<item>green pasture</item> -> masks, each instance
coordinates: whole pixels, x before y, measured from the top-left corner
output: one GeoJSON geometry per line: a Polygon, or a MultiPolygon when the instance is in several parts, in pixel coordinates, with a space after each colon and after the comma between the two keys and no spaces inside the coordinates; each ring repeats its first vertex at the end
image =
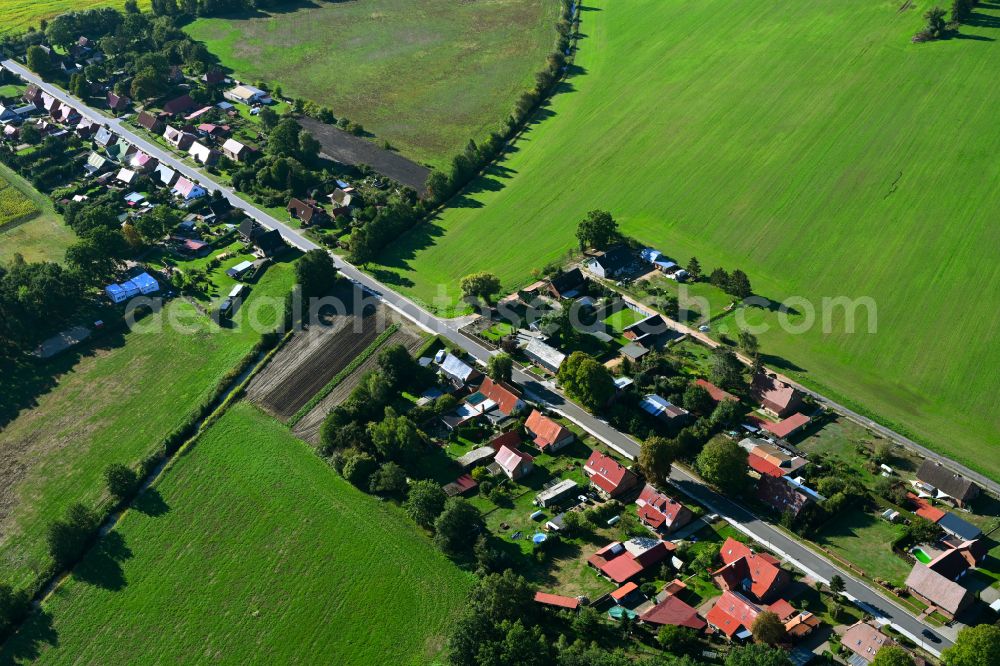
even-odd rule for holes
{"type": "Polygon", "coordinates": [[[398,507],[362,493],[345,482],[308,445],[294,438],[287,429],[245,402],[234,406],[173,464],[75,570],[70,580],[50,598],[22,632],[0,651],[2,663],[248,663],[423,664],[432,662],[443,648],[450,620],[459,612],[472,579],[443,556],[398,507]]]}
{"type": "MultiPolygon", "coordinates": [[[[694,4],[673,0],[593,1],[585,6],[574,73],[503,162],[453,200],[442,216],[416,229],[388,250],[373,273],[390,285],[444,312],[455,312],[435,299],[442,284],[457,302],[459,278],[473,271],[491,270],[501,278],[505,293],[532,280],[531,271],[561,256],[575,244],[574,226],[590,209],[609,209],[627,232],[685,264],[695,254],[707,273],[716,266],[747,271],[758,294],[773,299],[808,298],[792,304],[791,324],[807,323],[812,309],[816,323],[802,334],[782,331],[778,312],[762,307],[741,314],[772,328],[759,333],[766,363],[872,415],[968,465],[1000,477],[1000,457],[982,452],[1000,439],[995,397],[1000,389],[1000,348],[994,343],[1000,333],[1000,267],[990,249],[1000,246],[994,212],[1000,205],[1000,132],[993,111],[1000,99],[992,65],[1000,54],[1000,8],[981,4],[959,38],[919,45],[909,42],[930,3],[875,0],[781,2],[710,0],[694,4]],[[871,298],[877,310],[876,333],[869,333],[867,309],[859,309],[854,333],[846,332],[844,309],[829,305],[829,331],[822,326],[823,298],[871,298]]],[[[735,313],[712,324],[713,331],[734,333],[735,313]]]]}
{"type": "Polygon", "coordinates": [[[161,317],[152,315],[139,322],[139,328],[123,335],[114,332],[86,347],[79,359],[70,350],[42,365],[28,364],[14,377],[5,377],[4,395],[9,391],[32,400],[0,433],[0,454],[9,464],[0,467],[0,503],[5,509],[0,520],[0,580],[19,588],[31,585],[50,563],[45,540],[46,527],[77,500],[94,506],[106,497],[102,471],[112,462],[135,464],[149,454],[203,402],[211,396],[219,380],[243,358],[258,341],[261,333],[246,325],[253,318],[264,328],[273,328],[281,312],[281,298],[291,289],[295,274],[290,264],[271,265],[234,318],[241,326],[221,329],[185,299],[176,298],[164,306],[161,317]],[[276,297],[278,307],[264,307],[264,296],[276,297]]]}
{"type": "Polygon", "coordinates": [[[459,3],[450,0],[359,0],[347,3],[317,3],[307,8],[270,15],[199,19],[185,28],[243,80],[280,84],[284,95],[311,100],[331,108],[337,117],[347,117],[417,161],[443,166],[473,138],[480,140],[508,114],[516,98],[534,83],[534,74],[541,69],[554,44],[559,4],[556,0],[483,0],[459,3]]]}

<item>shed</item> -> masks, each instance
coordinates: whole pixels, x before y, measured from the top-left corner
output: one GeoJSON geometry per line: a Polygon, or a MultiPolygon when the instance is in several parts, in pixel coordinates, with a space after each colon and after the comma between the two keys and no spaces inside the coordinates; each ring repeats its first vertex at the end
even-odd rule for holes
{"type": "Polygon", "coordinates": [[[557,503],[563,499],[575,493],[580,486],[575,480],[569,479],[564,479],[537,494],[535,500],[535,505],[545,508],[557,503]]]}

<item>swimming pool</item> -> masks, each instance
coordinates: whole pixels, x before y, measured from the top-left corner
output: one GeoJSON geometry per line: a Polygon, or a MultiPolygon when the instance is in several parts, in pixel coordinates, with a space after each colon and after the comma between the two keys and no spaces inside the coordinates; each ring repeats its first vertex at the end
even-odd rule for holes
{"type": "Polygon", "coordinates": [[[931,560],[930,556],[924,551],[921,548],[918,547],[911,549],[911,552],[918,561],[924,564],[929,564],[931,560]]]}

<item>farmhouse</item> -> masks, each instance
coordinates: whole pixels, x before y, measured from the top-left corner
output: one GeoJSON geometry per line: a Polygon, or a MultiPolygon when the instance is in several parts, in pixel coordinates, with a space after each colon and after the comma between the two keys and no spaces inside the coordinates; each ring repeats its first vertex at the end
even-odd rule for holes
{"type": "Polygon", "coordinates": [[[278,230],[267,230],[255,221],[245,218],[238,227],[239,233],[243,240],[254,247],[254,254],[261,257],[272,257],[283,251],[286,247],[285,243],[278,230]]]}
{"type": "Polygon", "coordinates": [[[797,412],[777,423],[766,420],[759,421],[762,427],[776,437],[781,438],[788,437],[800,431],[810,423],[811,418],[799,412],[797,412]]]}
{"type": "Polygon", "coordinates": [[[783,418],[802,408],[801,394],[794,388],[778,380],[775,376],[762,372],[755,376],[752,383],[751,390],[754,399],[759,402],[764,412],[776,418],[783,418]]]}
{"type": "Polygon", "coordinates": [[[720,549],[720,556],[725,565],[713,573],[713,578],[722,590],[735,590],[750,594],[761,602],[766,602],[783,589],[791,580],[790,575],[780,567],[777,559],[766,553],[756,553],[744,544],[729,537],[720,549]]]}
{"type": "Polygon", "coordinates": [[[585,260],[584,265],[587,270],[598,277],[606,279],[613,279],[626,270],[632,263],[632,254],[625,245],[617,245],[605,251],[596,253],[585,260]]]}
{"type": "Polygon", "coordinates": [[[574,441],[575,436],[572,432],[555,421],[545,416],[535,408],[529,415],[525,423],[525,428],[532,437],[535,444],[541,451],[549,453],[556,452],[574,441]]]}
{"type": "Polygon", "coordinates": [[[788,513],[793,516],[798,516],[802,509],[812,501],[822,499],[821,495],[804,486],[801,482],[786,476],[777,477],[764,473],[759,477],[756,489],[756,497],[782,514],[788,513]]]}
{"type": "Polygon", "coordinates": [[[804,458],[793,453],[789,450],[762,439],[748,437],[740,441],[739,445],[748,451],[748,465],[755,470],[763,474],[778,477],[793,473],[805,466],[808,461],[804,458]]]}
{"type": "Polygon", "coordinates": [[[979,495],[980,489],[975,483],[965,477],[953,472],[936,461],[926,459],[922,464],[917,473],[917,477],[920,481],[936,490],[937,497],[949,500],[959,507],[964,507],[979,495]]]}
{"type": "Polygon", "coordinates": [[[598,451],[593,451],[582,469],[587,475],[593,487],[603,496],[607,498],[616,498],[634,489],[638,482],[636,475],[627,468],[621,465],[609,456],[598,451]]]}
{"type": "Polygon", "coordinates": [[[176,182],[172,190],[173,194],[185,201],[191,201],[197,199],[206,195],[208,193],[201,186],[186,178],[180,177],[176,182]]]}
{"type": "Polygon", "coordinates": [[[144,110],[138,114],[136,121],[137,125],[153,133],[157,134],[162,132],[164,128],[164,125],[161,119],[156,115],[144,110]]]}
{"type": "Polygon", "coordinates": [[[681,600],[675,594],[670,594],[661,601],[640,616],[639,621],[643,623],[658,626],[663,626],[667,625],[687,627],[700,632],[708,625],[698,614],[697,610],[681,600]]]}
{"type": "Polygon", "coordinates": [[[249,147],[229,137],[222,145],[221,148],[222,152],[227,158],[236,162],[241,162],[246,160],[250,152],[249,147]]]}
{"type": "Polygon", "coordinates": [[[640,575],[658,565],[675,550],[674,544],[650,537],[637,537],[624,542],[614,542],[600,549],[588,559],[588,564],[610,580],[622,584],[640,575]]]}
{"type": "Polygon", "coordinates": [[[507,477],[516,481],[531,472],[533,468],[533,457],[528,454],[504,445],[496,453],[495,462],[507,477]]]}
{"type": "Polygon", "coordinates": [[[272,100],[267,92],[253,86],[245,85],[241,85],[224,92],[224,97],[231,101],[244,104],[249,106],[257,103],[266,104],[270,104],[272,100]]]}
{"type": "Polygon", "coordinates": [[[944,615],[950,619],[954,618],[973,603],[974,598],[969,590],[926,566],[918,562],[914,566],[906,580],[905,584],[908,590],[919,599],[930,606],[934,606],[944,615]]]}
{"type": "Polygon", "coordinates": [[[693,513],[680,502],[661,493],[650,484],[646,484],[637,499],[638,515],[641,521],[653,530],[662,534],[669,534],[689,523],[694,517],[693,513]]]}
{"type": "Polygon", "coordinates": [[[304,226],[322,225],[330,220],[326,211],[313,200],[304,201],[297,198],[292,198],[288,203],[286,208],[291,218],[300,220],[304,226]]]}
{"type": "Polygon", "coordinates": [[[191,145],[188,152],[193,159],[198,162],[206,165],[214,163],[217,159],[218,153],[202,143],[195,141],[191,145]]]}
{"type": "Polygon", "coordinates": [[[195,140],[194,136],[184,131],[168,125],[165,129],[163,135],[165,140],[170,144],[179,150],[187,150],[195,140]]]}
{"type": "Polygon", "coordinates": [[[848,627],[841,640],[841,644],[852,651],[860,663],[853,658],[849,660],[852,666],[864,666],[871,663],[880,649],[887,646],[891,646],[896,643],[874,626],[866,622],[858,622],[848,627]]]}
{"type": "Polygon", "coordinates": [[[186,113],[196,106],[190,95],[185,94],[172,100],[171,100],[164,104],[163,111],[165,114],[173,116],[186,113]]]}
{"type": "Polygon", "coordinates": [[[582,272],[579,268],[574,268],[551,279],[547,285],[549,293],[555,298],[561,299],[575,298],[585,286],[586,280],[582,272]]]}

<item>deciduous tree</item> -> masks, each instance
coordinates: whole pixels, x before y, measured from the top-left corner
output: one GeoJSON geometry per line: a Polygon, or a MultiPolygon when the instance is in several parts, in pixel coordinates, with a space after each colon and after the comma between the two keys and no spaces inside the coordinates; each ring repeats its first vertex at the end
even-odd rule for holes
{"type": "Polygon", "coordinates": [[[972,627],[968,627],[959,632],[954,645],[943,652],[942,661],[945,666],[1000,666],[1000,652],[997,648],[1000,643],[1000,626],[983,624],[972,627]]]}
{"type": "Polygon", "coordinates": [[[447,497],[440,485],[430,480],[420,480],[413,483],[410,487],[408,498],[404,505],[405,510],[418,525],[429,529],[433,527],[435,521],[443,510],[447,497]]]}
{"type": "Polygon", "coordinates": [[[472,300],[481,299],[490,304],[492,296],[500,291],[500,279],[495,275],[488,272],[479,272],[467,275],[460,280],[460,287],[464,298],[472,300]]]}
{"type": "Polygon", "coordinates": [[[444,509],[434,522],[434,542],[446,555],[455,556],[470,551],[475,542],[476,537],[484,527],[482,516],[477,508],[462,498],[453,497],[446,500],[444,509]]]}
{"type": "Polygon", "coordinates": [[[112,463],[105,470],[104,475],[107,487],[110,493],[116,500],[121,501],[130,497],[136,490],[139,484],[139,478],[135,471],[129,467],[121,463],[112,463]]]}
{"type": "Polygon", "coordinates": [[[512,378],[513,366],[513,359],[509,354],[503,353],[498,353],[490,357],[487,364],[487,370],[488,374],[494,381],[503,382],[510,382],[512,378]]]}
{"type": "Polygon", "coordinates": [[[725,491],[730,494],[739,494],[747,485],[747,453],[735,441],[721,437],[716,437],[708,443],[697,457],[696,466],[700,475],[710,484],[725,491]]]}
{"type": "Polygon", "coordinates": [[[593,210],[588,213],[586,218],[579,223],[576,234],[581,250],[590,247],[600,250],[606,249],[609,245],[620,237],[617,223],[608,211],[593,210]]]}
{"type": "Polygon", "coordinates": [[[754,620],[752,624],[751,631],[755,640],[759,643],[770,645],[775,645],[782,639],[785,633],[784,626],[777,614],[771,611],[762,611],[754,620]]]}
{"type": "Polygon", "coordinates": [[[915,662],[911,654],[901,647],[894,645],[881,647],[871,663],[871,666],[915,666],[915,662]]]}

